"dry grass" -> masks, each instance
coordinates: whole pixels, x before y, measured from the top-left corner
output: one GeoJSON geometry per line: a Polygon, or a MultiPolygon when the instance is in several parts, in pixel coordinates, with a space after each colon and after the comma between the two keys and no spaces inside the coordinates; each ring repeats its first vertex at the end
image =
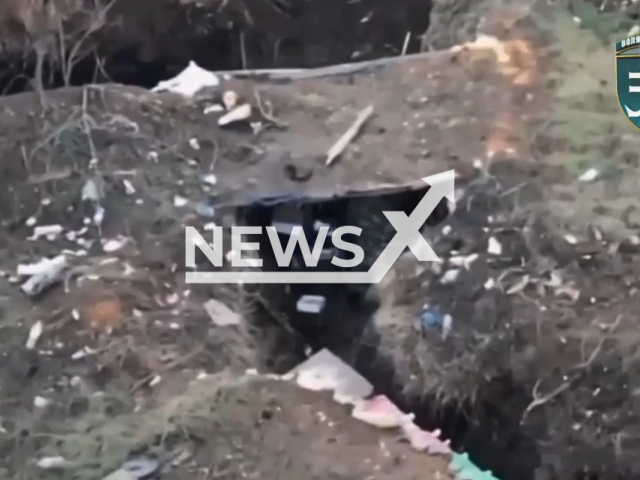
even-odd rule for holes
{"type": "MultiPolygon", "coordinates": [[[[482,411],[484,404],[517,406],[509,420],[536,439],[545,454],[561,457],[561,477],[585,467],[602,472],[635,472],[633,453],[640,443],[640,422],[638,397],[640,382],[634,374],[640,366],[640,335],[637,330],[637,271],[633,256],[602,251],[588,261],[569,251],[551,253],[558,266],[555,270],[563,280],[545,285],[538,268],[541,250],[550,255],[549,232],[534,224],[539,252],[530,252],[518,274],[507,276],[491,291],[466,292],[467,285],[455,287],[454,302],[468,303],[465,315],[454,316],[453,332],[444,341],[437,330],[421,334],[417,326],[417,314],[423,302],[446,302],[445,298],[430,297],[423,287],[410,303],[388,294],[384,297],[384,306],[376,315],[375,324],[382,338],[381,352],[392,361],[409,397],[436,398],[442,402],[465,405],[471,414],[482,411]],[[526,286],[506,293],[526,275],[531,279],[526,286]]],[[[394,291],[409,291],[427,277],[406,278],[395,285],[394,291]]]]}
{"type": "MultiPolygon", "coordinates": [[[[164,445],[167,440],[195,438],[222,445],[241,423],[250,421],[245,411],[248,399],[261,397],[260,381],[254,377],[236,378],[230,374],[222,373],[192,381],[181,394],[167,399],[159,405],[136,412],[132,404],[110,395],[86,397],[87,410],[81,417],[69,423],[52,426],[52,433],[40,435],[48,441],[39,453],[43,455],[61,456],[72,462],[63,475],[70,480],[94,480],[119,467],[131,452],[153,445],[164,445]],[[112,415],[114,410],[120,411],[116,416],[112,415]]],[[[218,459],[223,458],[221,448],[212,448],[218,459]]]]}

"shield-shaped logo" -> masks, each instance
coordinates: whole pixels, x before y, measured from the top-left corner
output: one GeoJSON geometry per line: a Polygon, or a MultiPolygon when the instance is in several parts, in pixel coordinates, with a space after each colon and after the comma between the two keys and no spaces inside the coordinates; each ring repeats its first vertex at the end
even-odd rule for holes
{"type": "Polygon", "coordinates": [[[627,38],[616,43],[616,74],[617,92],[620,104],[624,113],[627,117],[636,127],[640,129],[640,35],[627,38]]]}

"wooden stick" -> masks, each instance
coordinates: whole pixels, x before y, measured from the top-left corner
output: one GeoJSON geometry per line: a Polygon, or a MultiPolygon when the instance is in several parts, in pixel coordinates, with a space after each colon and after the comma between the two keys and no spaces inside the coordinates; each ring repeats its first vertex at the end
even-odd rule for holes
{"type": "Polygon", "coordinates": [[[358,116],[354,122],[349,128],[331,148],[327,152],[326,166],[330,166],[343,152],[344,150],[353,140],[357,136],[365,122],[372,116],[374,110],[373,105],[369,105],[358,114],[358,116]]]}

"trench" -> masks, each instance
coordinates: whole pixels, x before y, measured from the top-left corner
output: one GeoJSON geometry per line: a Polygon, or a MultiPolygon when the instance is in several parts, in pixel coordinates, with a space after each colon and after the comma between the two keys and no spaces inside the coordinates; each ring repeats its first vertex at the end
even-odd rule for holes
{"type": "MultiPolygon", "coordinates": [[[[379,333],[374,330],[371,318],[378,306],[367,297],[368,286],[340,285],[264,285],[252,287],[260,290],[262,298],[269,298],[269,309],[260,309],[251,321],[261,330],[268,329],[280,331],[271,355],[274,363],[266,365],[282,374],[306,358],[305,347],[315,351],[326,348],[342,358],[370,381],[377,393],[386,395],[404,411],[416,413],[416,421],[421,427],[431,430],[440,429],[456,451],[467,452],[476,464],[503,480],[533,480],[535,471],[539,464],[539,456],[534,442],[520,431],[519,422],[522,412],[530,402],[529,394],[505,376],[492,381],[487,396],[472,404],[446,404],[435,398],[412,398],[403,393],[403,386],[396,380],[393,366],[378,350],[379,333]],[[317,295],[328,299],[326,306],[320,313],[303,313],[296,305],[298,299],[305,295],[317,295]],[[277,363],[284,356],[295,358],[283,366],[277,363]],[[294,332],[288,332],[280,326],[285,322],[294,332]]],[[[326,225],[349,224],[363,228],[361,244],[378,244],[376,252],[364,247],[366,270],[370,265],[365,258],[371,253],[373,262],[395,233],[392,229],[387,234],[381,232],[384,219],[381,211],[402,210],[409,215],[425,193],[426,189],[382,195],[378,192],[362,197],[342,198],[322,202],[322,208],[316,209],[306,204],[257,205],[246,208],[240,214],[242,224],[263,227],[277,224],[278,210],[306,209],[307,215],[295,223],[310,225],[318,221],[326,225]],[[332,217],[325,214],[329,212],[354,212],[354,216],[339,213],[332,217]],[[364,216],[365,220],[358,224],[356,218],[364,216]]],[[[270,242],[264,234],[260,240],[260,255],[268,272],[278,270],[275,260],[270,262],[270,242]]],[[[442,202],[426,222],[424,228],[434,228],[448,216],[446,205],[442,202]]],[[[315,238],[310,227],[304,234],[312,244],[315,238]]],[[[316,267],[323,271],[329,266],[327,262],[316,267]]],[[[286,233],[280,240],[281,244],[287,245],[286,233]]]]}
{"type": "MultiPolygon", "coordinates": [[[[90,55],[76,63],[68,82],[72,86],[111,82],[148,88],[179,73],[193,59],[203,68],[214,71],[237,70],[245,68],[307,68],[393,56],[420,52],[420,37],[429,27],[430,3],[425,0],[353,0],[325,0],[321,2],[268,0],[280,13],[266,13],[257,8],[254,17],[261,19],[258,26],[235,19],[224,19],[207,32],[174,39],[178,47],[152,55],[141,55],[142,50],[152,50],[161,32],[144,39],[152,45],[96,45],[95,55],[90,55]],[[220,23],[227,24],[229,28],[219,28],[220,23]],[[268,23],[274,17],[274,26],[268,23]]],[[[535,446],[519,431],[518,424],[521,412],[530,398],[506,377],[497,383],[491,402],[480,401],[474,405],[444,405],[433,399],[414,399],[403,396],[390,365],[374,361],[376,351],[375,342],[359,349],[358,358],[353,362],[358,370],[373,383],[377,392],[385,394],[404,410],[414,412],[422,428],[439,428],[457,451],[466,451],[482,469],[490,469],[500,480],[532,480],[539,461],[535,446]]],[[[335,350],[352,347],[372,313],[368,306],[346,302],[334,306],[335,314],[353,321],[343,323],[343,331],[323,334],[316,329],[298,331],[304,342],[318,349],[324,347],[335,350]]],[[[35,57],[18,54],[0,56],[0,94],[13,94],[33,90],[36,67],[35,57]]],[[[42,69],[42,87],[52,89],[65,86],[62,70],[55,64],[45,62],[42,69]]],[[[176,22],[183,22],[183,27],[206,20],[205,13],[195,10],[176,22]]],[[[264,311],[260,323],[266,328],[277,328],[264,311]]],[[[249,7],[260,2],[245,0],[249,7]]]]}

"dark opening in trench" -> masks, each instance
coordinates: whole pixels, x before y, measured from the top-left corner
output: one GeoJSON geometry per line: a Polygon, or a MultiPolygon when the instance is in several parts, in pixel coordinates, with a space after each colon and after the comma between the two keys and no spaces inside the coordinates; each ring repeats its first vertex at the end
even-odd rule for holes
{"type": "MultiPolygon", "coordinates": [[[[41,74],[43,87],[49,89],[70,85],[111,82],[148,88],[179,73],[192,60],[209,71],[276,68],[309,68],[420,52],[422,36],[428,28],[431,5],[428,0],[358,0],[354,1],[334,0],[313,1],[305,0],[245,0],[241,2],[225,2],[225,8],[182,7],[178,10],[165,9],[143,17],[139,11],[132,11],[134,4],[144,4],[145,0],[119,0],[112,9],[115,17],[129,14],[130,20],[119,29],[95,39],[83,58],[75,61],[70,75],[65,79],[59,63],[44,63],[41,74]]],[[[36,70],[36,54],[23,51],[8,52],[0,56],[0,94],[13,94],[33,89],[36,70]]]]}
{"type": "MultiPolygon", "coordinates": [[[[491,470],[500,480],[533,480],[539,458],[536,445],[519,430],[520,414],[529,402],[529,394],[505,377],[492,382],[492,402],[480,400],[472,405],[448,405],[435,398],[410,398],[396,379],[393,366],[378,350],[379,334],[373,326],[372,317],[378,305],[371,302],[370,285],[262,285],[257,287],[269,304],[268,309],[258,311],[256,321],[260,329],[271,329],[279,331],[272,358],[277,361],[288,355],[294,359],[280,367],[269,365],[281,373],[303,360],[305,346],[315,351],[327,348],[350,363],[374,385],[376,392],[384,394],[405,411],[415,413],[417,422],[422,428],[442,430],[445,438],[450,439],[455,450],[467,452],[480,468],[491,470]],[[327,299],[326,307],[318,314],[301,312],[296,303],[304,295],[318,295],[327,299]],[[280,327],[284,321],[295,331],[293,335],[280,327]]],[[[287,209],[301,209],[308,213],[298,222],[310,225],[317,221],[327,225],[357,225],[363,229],[358,241],[364,250],[366,271],[396,233],[380,212],[401,210],[410,215],[427,189],[383,195],[374,193],[363,197],[325,201],[320,208],[299,203],[286,205],[287,209]]],[[[266,204],[249,207],[241,212],[243,224],[263,227],[275,225],[281,205],[266,204]]],[[[448,216],[448,210],[444,200],[426,222],[425,228],[433,228],[448,216]]],[[[275,261],[269,263],[270,242],[264,234],[259,244],[266,271],[278,270],[275,261]]],[[[313,245],[314,236],[306,236],[313,245]]],[[[281,244],[287,245],[288,239],[281,240],[281,244]]],[[[320,264],[323,271],[327,268],[320,264]]]]}

